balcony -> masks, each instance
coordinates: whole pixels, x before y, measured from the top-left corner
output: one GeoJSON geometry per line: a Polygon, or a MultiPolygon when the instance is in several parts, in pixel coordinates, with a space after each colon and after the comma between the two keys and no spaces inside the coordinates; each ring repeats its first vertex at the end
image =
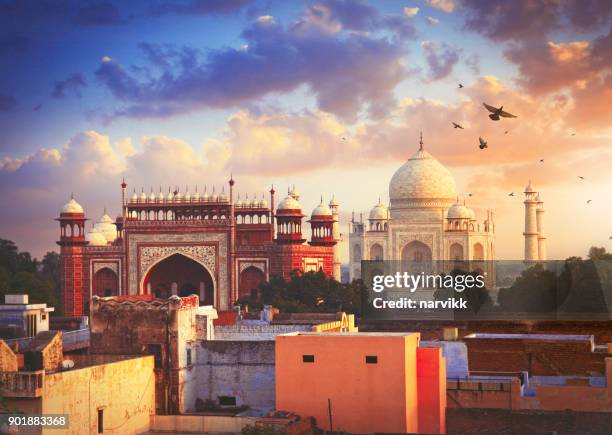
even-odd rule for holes
{"type": "Polygon", "coordinates": [[[24,371],[14,372],[0,372],[0,389],[2,392],[3,397],[38,398],[43,395],[44,370],[40,370],[38,371],[28,372],[24,371]]]}

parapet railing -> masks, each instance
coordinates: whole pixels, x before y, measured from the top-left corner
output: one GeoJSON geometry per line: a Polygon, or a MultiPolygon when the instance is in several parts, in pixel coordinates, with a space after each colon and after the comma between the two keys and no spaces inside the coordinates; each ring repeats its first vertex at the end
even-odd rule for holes
{"type": "Polygon", "coordinates": [[[13,372],[0,372],[0,388],[4,397],[41,397],[43,393],[44,378],[45,374],[44,370],[43,370],[29,372],[25,371],[13,372]]]}

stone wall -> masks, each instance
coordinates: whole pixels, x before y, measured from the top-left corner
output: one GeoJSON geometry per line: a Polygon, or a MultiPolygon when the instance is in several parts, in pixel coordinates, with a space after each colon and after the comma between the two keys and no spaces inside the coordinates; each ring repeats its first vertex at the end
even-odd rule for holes
{"type": "Polygon", "coordinates": [[[234,397],[236,401],[236,406],[246,405],[252,408],[263,409],[273,409],[275,404],[275,341],[200,341],[198,347],[196,367],[197,390],[195,395],[185,399],[187,408],[195,408],[196,400],[218,402],[220,396],[234,397]]]}
{"type": "Polygon", "coordinates": [[[12,372],[17,371],[18,367],[17,356],[8,345],[4,341],[0,339],[0,372],[12,372]]]}
{"type": "Polygon", "coordinates": [[[235,325],[221,325],[215,326],[215,340],[228,341],[266,341],[273,340],[277,335],[282,334],[295,332],[312,331],[312,325],[286,325],[264,324],[237,324],[235,325]]]}

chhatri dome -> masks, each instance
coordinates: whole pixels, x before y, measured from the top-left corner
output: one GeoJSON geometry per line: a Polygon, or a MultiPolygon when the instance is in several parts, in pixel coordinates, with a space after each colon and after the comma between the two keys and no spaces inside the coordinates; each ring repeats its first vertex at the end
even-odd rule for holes
{"type": "Polygon", "coordinates": [[[74,200],[74,197],[71,197],[70,201],[64,205],[61,211],[61,213],[84,213],[84,209],[83,208],[79,203],[74,200]]]}
{"type": "Polygon", "coordinates": [[[312,217],[319,216],[332,216],[332,213],[330,208],[323,202],[323,198],[321,196],[321,201],[313,210],[311,215],[312,217]]]}
{"type": "Polygon", "coordinates": [[[455,180],[449,170],[431,155],[423,149],[422,135],[421,134],[420,148],[413,156],[396,171],[391,180],[389,186],[389,192],[391,203],[401,203],[426,200],[453,200],[457,197],[455,180]]]}
{"type": "Polygon", "coordinates": [[[301,207],[299,203],[290,193],[289,195],[282,200],[279,204],[277,208],[277,210],[301,210],[301,207]]]}
{"type": "Polygon", "coordinates": [[[369,214],[369,219],[374,220],[384,220],[388,219],[388,211],[387,207],[383,204],[382,203],[380,197],[379,200],[377,204],[372,208],[369,214]]]}
{"type": "Polygon", "coordinates": [[[117,235],[117,231],[116,227],[113,222],[113,219],[107,214],[105,209],[104,215],[100,219],[94,226],[94,229],[103,235],[108,242],[112,242],[116,240],[117,235]]]}
{"type": "Polygon", "coordinates": [[[94,226],[90,230],[85,237],[86,241],[88,241],[90,246],[106,246],[108,242],[105,236],[94,226]]]}

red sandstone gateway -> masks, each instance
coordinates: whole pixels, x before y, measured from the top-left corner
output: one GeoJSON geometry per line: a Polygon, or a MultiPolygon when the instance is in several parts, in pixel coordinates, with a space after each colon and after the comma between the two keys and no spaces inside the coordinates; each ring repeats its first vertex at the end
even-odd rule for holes
{"type": "Polygon", "coordinates": [[[201,305],[212,305],[221,310],[228,310],[240,296],[256,294],[258,285],[273,275],[288,277],[291,271],[321,271],[340,280],[340,261],[337,246],[339,239],[337,202],[332,198],[328,206],[323,201],[313,210],[310,220],[312,236],[307,245],[302,233],[302,210],[297,192],[294,187],[275,209],[275,190],[270,190],[270,204],[264,197],[241,200],[239,194],[235,200],[234,179],[229,179],[229,196],[223,187],[218,194],[214,186],[210,195],[205,187],[204,193],[169,189],[167,194],[141,191],[140,196],[135,190],[128,201],[125,181],[121,184],[122,192],[121,213],[114,221],[107,213],[87,231],[85,212],[73,197],[64,207],[59,216],[62,277],[63,310],[68,317],[86,314],[92,296],[116,296],[150,295],[159,298],[197,294],[201,305]]]}

